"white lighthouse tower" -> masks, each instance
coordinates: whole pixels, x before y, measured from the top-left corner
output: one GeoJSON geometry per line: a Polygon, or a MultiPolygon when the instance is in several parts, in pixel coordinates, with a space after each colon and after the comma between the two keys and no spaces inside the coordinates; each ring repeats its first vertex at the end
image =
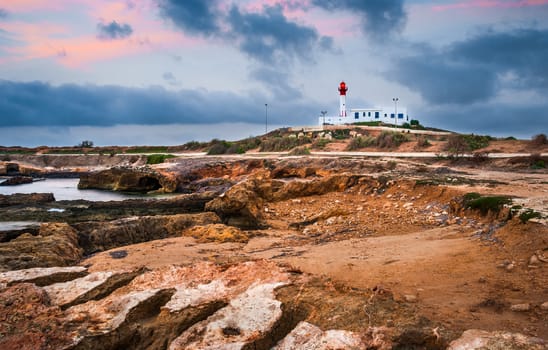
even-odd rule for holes
{"type": "Polygon", "coordinates": [[[339,86],[338,90],[340,94],[340,108],[339,117],[345,117],[347,116],[346,103],[346,93],[348,89],[345,82],[343,81],[342,81],[339,86]]]}

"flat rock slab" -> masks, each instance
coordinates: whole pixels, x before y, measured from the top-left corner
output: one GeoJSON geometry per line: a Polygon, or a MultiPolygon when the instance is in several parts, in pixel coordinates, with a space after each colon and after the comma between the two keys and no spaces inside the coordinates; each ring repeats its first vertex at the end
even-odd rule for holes
{"type": "Polygon", "coordinates": [[[464,332],[461,337],[455,340],[449,344],[448,350],[502,349],[509,350],[544,350],[548,348],[548,344],[542,339],[528,336],[518,333],[513,333],[498,331],[489,332],[487,331],[471,329],[464,332]]]}
{"type": "Polygon", "coordinates": [[[170,344],[169,350],[189,349],[228,349],[233,350],[242,349],[265,337],[274,327],[282,315],[281,302],[274,298],[274,289],[285,284],[282,283],[272,283],[253,286],[236,298],[232,300],[228,306],[220,310],[205,320],[196,324],[187,330],[170,344]]]}
{"type": "Polygon", "coordinates": [[[271,350],[291,350],[295,349],[310,350],[328,350],[332,349],[343,350],[365,349],[369,348],[373,344],[367,344],[364,340],[361,335],[353,332],[341,330],[333,330],[323,331],[318,327],[306,322],[300,322],[288,335],[275,346],[271,350]]]}
{"type": "Polygon", "coordinates": [[[100,298],[109,294],[117,288],[130,282],[134,277],[140,273],[139,271],[131,272],[95,272],[83,277],[70,281],[51,285],[44,288],[51,300],[52,304],[57,305],[63,308],[77,304],[100,298]]]}
{"type": "Polygon", "coordinates": [[[0,273],[0,289],[3,289],[15,283],[33,283],[39,286],[44,286],[60,282],[70,281],[83,276],[87,274],[87,270],[85,267],[75,266],[73,267],[60,267],[38,268],[32,268],[28,269],[11,271],[0,273]]]}

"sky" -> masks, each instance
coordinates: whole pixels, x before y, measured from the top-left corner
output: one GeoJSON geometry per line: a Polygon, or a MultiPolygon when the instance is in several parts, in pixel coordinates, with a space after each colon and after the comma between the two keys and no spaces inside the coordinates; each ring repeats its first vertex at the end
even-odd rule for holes
{"type": "Polygon", "coordinates": [[[74,145],[84,140],[91,140],[97,145],[174,145],[193,140],[204,141],[214,138],[233,140],[258,135],[278,127],[316,125],[322,109],[335,116],[338,112],[338,83],[343,80],[348,84],[347,103],[349,108],[391,107],[395,96],[413,119],[417,119],[424,125],[468,133],[525,138],[548,131],[548,0],[195,0],[0,0],[0,146],[74,145]]]}

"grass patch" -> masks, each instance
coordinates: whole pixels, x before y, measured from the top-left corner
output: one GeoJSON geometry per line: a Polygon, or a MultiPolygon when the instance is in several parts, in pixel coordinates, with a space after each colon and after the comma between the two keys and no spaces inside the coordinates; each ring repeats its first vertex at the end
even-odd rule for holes
{"type": "Polygon", "coordinates": [[[489,212],[499,213],[504,206],[512,203],[511,198],[503,196],[488,196],[482,197],[479,193],[471,192],[473,193],[468,193],[463,196],[464,203],[464,207],[468,209],[479,210],[484,216],[489,212]]]}
{"type": "Polygon", "coordinates": [[[347,151],[352,151],[363,148],[375,145],[376,143],[376,139],[372,137],[368,136],[359,136],[350,140],[350,141],[346,148],[347,151]]]}
{"type": "Polygon", "coordinates": [[[322,149],[323,150],[327,145],[328,144],[332,142],[331,140],[324,138],[317,138],[312,144],[312,148],[318,149],[322,149]]]}
{"type": "Polygon", "coordinates": [[[542,216],[543,215],[539,212],[535,211],[532,209],[526,209],[526,210],[522,212],[519,216],[521,223],[525,223],[534,218],[539,218],[539,220],[542,216]]]}
{"type": "Polygon", "coordinates": [[[151,154],[147,156],[147,164],[152,165],[157,164],[164,163],[165,160],[170,158],[174,158],[177,157],[171,154],[151,154]]]}
{"type": "Polygon", "coordinates": [[[392,148],[399,147],[402,143],[410,141],[407,135],[402,133],[394,132],[383,131],[376,139],[376,145],[380,148],[392,148]]]}
{"type": "Polygon", "coordinates": [[[166,146],[144,146],[140,147],[131,147],[127,149],[124,153],[167,153],[168,151],[168,147],[166,146]]]}
{"type": "Polygon", "coordinates": [[[262,141],[260,147],[259,152],[279,152],[288,151],[296,147],[302,146],[310,143],[313,141],[308,137],[301,137],[301,138],[285,136],[286,137],[277,137],[265,140],[262,141]]]}
{"type": "Polygon", "coordinates": [[[309,148],[305,146],[306,147],[297,147],[291,150],[291,151],[287,154],[291,156],[310,155],[310,150],[309,148]]]}
{"type": "Polygon", "coordinates": [[[366,126],[380,126],[381,124],[381,122],[379,121],[370,121],[368,122],[359,122],[353,123],[353,125],[366,126]]]}

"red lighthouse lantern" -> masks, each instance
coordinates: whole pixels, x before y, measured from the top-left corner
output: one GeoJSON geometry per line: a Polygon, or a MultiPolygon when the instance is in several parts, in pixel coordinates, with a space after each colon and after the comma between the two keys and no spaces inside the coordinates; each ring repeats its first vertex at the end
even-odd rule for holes
{"type": "Polygon", "coordinates": [[[339,91],[341,96],[345,96],[348,89],[345,82],[343,81],[342,81],[339,86],[338,91],[339,91]]]}

